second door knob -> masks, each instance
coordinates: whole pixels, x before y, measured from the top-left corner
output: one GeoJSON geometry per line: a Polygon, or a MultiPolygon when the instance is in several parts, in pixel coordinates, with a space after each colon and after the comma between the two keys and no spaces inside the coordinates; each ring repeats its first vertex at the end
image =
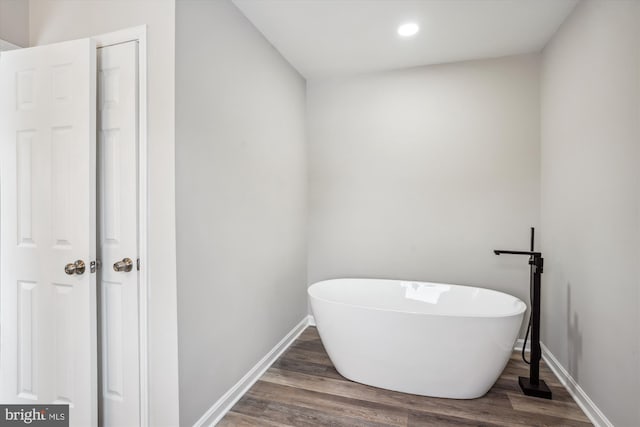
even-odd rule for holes
{"type": "Polygon", "coordinates": [[[129,272],[132,270],[133,266],[133,261],[129,258],[125,258],[121,261],[118,261],[114,263],[113,267],[115,271],[120,272],[129,272]]]}

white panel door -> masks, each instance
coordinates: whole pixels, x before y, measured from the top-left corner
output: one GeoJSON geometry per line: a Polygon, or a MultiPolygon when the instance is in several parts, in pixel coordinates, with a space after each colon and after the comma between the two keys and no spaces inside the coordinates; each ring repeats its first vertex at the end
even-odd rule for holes
{"type": "Polygon", "coordinates": [[[94,43],[87,39],[46,46],[3,52],[0,58],[0,320],[0,400],[4,403],[44,404],[61,403],[70,405],[70,422],[72,426],[93,426],[97,424],[97,356],[96,275],[90,273],[90,263],[96,256],[96,127],[96,56],[94,43]],[[71,268],[77,259],[87,264],[83,273],[80,268],[64,270],[68,263],[71,268]]]}
{"type": "Polygon", "coordinates": [[[99,220],[99,257],[102,261],[102,267],[99,274],[101,370],[100,376],[101,388],[100,424],[106,427],[123,427],[140,425],[140,419],[138,290],[137,192],[137,158],[138,124],[137,99],[138,88],[137,61],[137,42],[129,42],[98,49],[98,172],[99,188],[98,206],[99,220]],[[120,272],[115,270],[114,264],[129,259],[131,265],[121,264],[120,272]]]}

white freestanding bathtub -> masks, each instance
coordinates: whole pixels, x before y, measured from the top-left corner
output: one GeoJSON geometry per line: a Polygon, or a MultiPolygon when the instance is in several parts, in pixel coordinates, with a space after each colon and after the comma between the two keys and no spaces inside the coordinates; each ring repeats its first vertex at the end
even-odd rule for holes
{"type": "Polygon", "coordinates": [[[483,396],[492,386],[506,366],[518,334],[526,307],[522,300],[504,293],[480,288],[445,284],[392,280],[362,279],[336,279],[316,283],[309,287],[308,292],[318,331],[328,354],[338,372],[350,380],[381,388],[419,395],[461,399],[471,399],[483,396]]]}

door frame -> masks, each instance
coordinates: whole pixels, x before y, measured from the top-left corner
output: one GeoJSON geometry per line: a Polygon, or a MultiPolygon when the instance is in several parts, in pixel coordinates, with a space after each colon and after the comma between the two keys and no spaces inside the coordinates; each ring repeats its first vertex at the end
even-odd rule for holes
{"type": "Polygon", "coordinates": [[[148,205],[149,201],[148,186],[148,156],[147,83],[147,25],[136,26],[118,31],[91,37],[96,43],[96,49],[113,45],[134,41],[138,42],[138,113],[139,117],[138,130],[138,213],[139,275],[139,332],[139,374],[140,396],[140,425],[144,427],[149,426],[149,392],[148,369],[148,301],[149,288],[148,255],[148,205]]]}

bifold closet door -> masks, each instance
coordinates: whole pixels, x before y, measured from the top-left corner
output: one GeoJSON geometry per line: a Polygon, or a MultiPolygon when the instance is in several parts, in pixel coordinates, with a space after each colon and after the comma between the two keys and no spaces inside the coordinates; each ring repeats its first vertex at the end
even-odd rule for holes
{"type": "Polygon", "coordinates": [[[98,48],[98,189],[99,257],[103,264],[99,272],[100,348],[100,424],[105,427],[135,426],[140,424],[139,349],[139,289],[137,264],[138,252],[137,205],[138,201],[137,188],[138,102],[137,41],[98,48]]]}
{"type": "Polygon", "coordinates": [[[97,425],[97,356],[96,275],[90,271],[96,254],[96,52],[95,43],[87,39],[52,45],[4,52],[0,56],[0,258],[0,401],[4,403],[27,404],[70,404],[70,426],[86,427],[97,425]]]}

